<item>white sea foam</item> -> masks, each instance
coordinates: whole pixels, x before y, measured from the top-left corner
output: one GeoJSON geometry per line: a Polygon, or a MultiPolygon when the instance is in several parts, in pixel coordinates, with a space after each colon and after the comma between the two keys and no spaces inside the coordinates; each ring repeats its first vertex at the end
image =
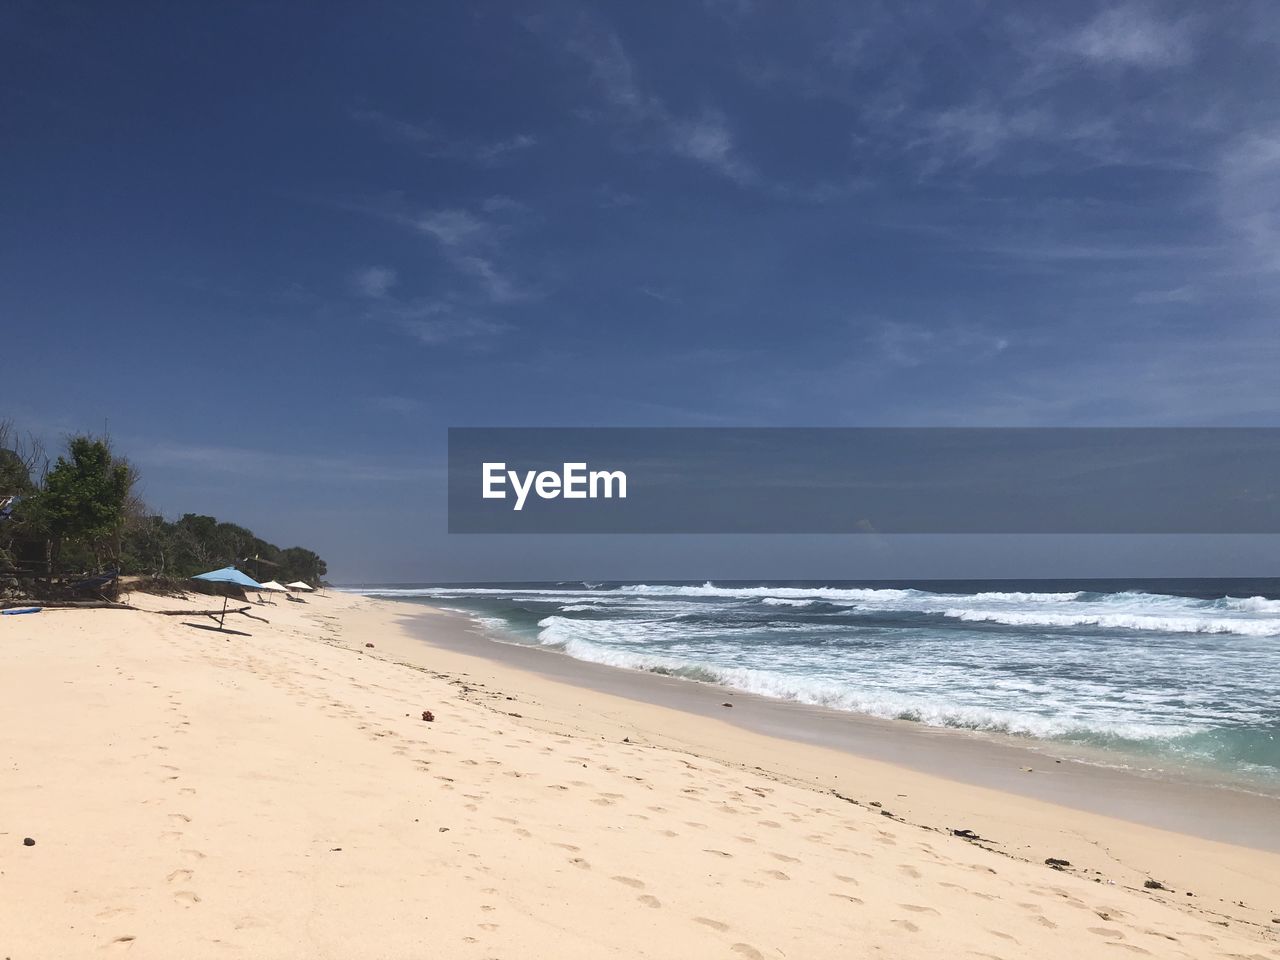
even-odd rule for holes
{"type": "Polygon", "coordinates": [[[1043,602],[1054,603],[1076,601],[1083,596],[1082,591],[1070,592],[1043,593],[1031,592],[983,592],[971,595],[972,600],[978,602],[1026,602],[1039,603],[1043,602]]]}
{"type": "Polygon", "coordinates": [[[1181,617],[1137,614],[1084,612],[1074,613],[1059,613],[1040,611],[1009,611],[960,608],[952,608],[944,611],[944,616],[970,622],[987,622],[1018,626],[1048,626],[1057,627],[1090,626],[1108,629],[1147,631],[1170,633],[1233,634],[1244,636],[1263,637],[1280,635],[1280,620],[1262,619],[1250,620],[1185,616],[1181,617]]]}
{"type": "MultiPolygon", "coordinates": [[[[645,671],[718,684],[757,695],[891,719],[904,719],[932,725],[1046,738],[1063,737],[1089,737],[1101,739],[1164,740],[1183,736],[1194,730],[1190,725],[1134,722],[1120,719],[1084,721],[1061,717],[1047,717],[1029,710],[999,709],[957,702],[943,696],[905,695],[886,690],[860,689],[845,683],[741,667],[640,652],[603,642],[595,629],[601,625],[554,616],[541,621],[540,643],[557,648],[577,659],[605,665],[645,671]]],[[[617,623],[610,623],[608,632],[613,640],[634,632],[617,623]]]]}
{"type": "Polygon", "coordinates": [[[618,588],[618,593],[654,596],[719,598],[734,599],[771,598],[780,599],[812,599],[833,601],[888,600],[903,600],[917,596],[928,595],[916,590],[869,588],[805,587],[798,588],[776,587],[718,587],[709,581],[701,586],[685,585],[651,585],[645,584],[625,585],[618,588]]]}
{"type": "Polygon", "coordinates": [[[1247,598],[1236,598],[1228,597],[1213,601],[1213,605],[1225,609],[1251,613],[1270,614],[1280,616],[1280,600],[1269,599],[1258,596],[1247,598]]]}

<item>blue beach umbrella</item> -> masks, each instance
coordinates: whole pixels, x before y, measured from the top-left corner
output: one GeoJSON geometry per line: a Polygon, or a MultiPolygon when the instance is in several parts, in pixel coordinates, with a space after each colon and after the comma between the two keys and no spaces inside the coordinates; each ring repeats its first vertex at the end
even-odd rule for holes
{"type": "MultiPolygon", "coordinates": [[[[249,589],[261,591],[263,586],[230,564],[229,566],[194,576],[193,579],[211,582],[229,583],[249,589]]],[[[222,629],[225,618],[227,599],[224,595],[224,606],[222,614],[219,620],[219,629],[222,629]]]]}
{"type": "Polygon", "coordinates": [[[262,585],[234,567],[229,566],[194,576],[193,579],[215,582],[225,582],[256,590],[261,590],[262,585]]]}

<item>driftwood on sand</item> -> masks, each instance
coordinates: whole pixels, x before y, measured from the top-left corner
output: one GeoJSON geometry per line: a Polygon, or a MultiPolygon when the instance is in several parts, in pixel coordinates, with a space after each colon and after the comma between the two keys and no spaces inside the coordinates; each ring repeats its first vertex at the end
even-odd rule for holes
{"type": "Polygon", "coordinates": [[[224,610],[218,608],[194,610],[148,611],[159,615],[170,616],[208,616],[216,618],[226,615],[239,614],[266,623],[270,622],[264,618],[247,612],[252,608],[248,606],[234,608],[229,607],[224,610]]]}
{"type": "Polygon", "coordinates": [[[239,614],[266,623],[271,622],[266,619],[248,612],[252,608],[247,605],[242,607],[201,609],[161,610],[149,611],[126,603],[98,600],[96,601],[54,601],[34,604],[30,601],[0,601],[0,609],[20,608],[38,605],[43,609],[104,609],[127,610],[169,616],[205,616],[219,618],[224,615],[239,614]]]}
{"type": "Polygon", "coordinates": [[[102,600],[72,601],[51,601],[37,602],[29,600],[22,600],[18,601],[0,601],[0,609],[5,609],[38,606],[44,609],[115,609],[132,610],[139,609],[128,604],[118,602],[102,600]]]}

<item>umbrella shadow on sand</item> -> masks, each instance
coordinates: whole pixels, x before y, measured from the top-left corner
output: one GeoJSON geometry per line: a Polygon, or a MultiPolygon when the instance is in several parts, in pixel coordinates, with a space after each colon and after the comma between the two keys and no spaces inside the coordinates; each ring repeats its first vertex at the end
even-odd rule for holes
{"type": "Polygon", "coordinates": [[[199,629],[226,635],[234,635],[244,637],[252,637],[253,635],[249,633],[228,628],[213,626],[187,621],[182,621],[183,625],[199,629]]]}

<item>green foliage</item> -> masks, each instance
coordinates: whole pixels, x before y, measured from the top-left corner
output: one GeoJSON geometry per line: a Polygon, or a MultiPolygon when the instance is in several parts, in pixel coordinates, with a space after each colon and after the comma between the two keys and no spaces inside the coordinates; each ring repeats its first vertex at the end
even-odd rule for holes
{"type": "Polygon", "coordinates": [[[28,468],[16,451],[5,448],[0,448],[0,497],[11,495],[27,495],[35,491],[34,485],[31,480],[28,468]]]}
{"type": "Polygon", "coordinates": [[[0,424],[0,495],[17,492],[24,495],[11,520],[0,523],[0,561],[7,555],[38,558],[38,569],[48,573],[93,571],[115,566],[122,573],[181,578],[234,563],[251,576],[288,582],[303,580],[314,585],[328,572],[325,562],[313,551],[300,547],[279,548],[244,527],[201,514],[187,513],[174,522],[151,513],[131,493],[138,475],[125,459],[114,456],[108,442],[84,436],[73,437],[41,484],[32,477],[30,465],[36,458],[21,455],[8,424],[0,424]]]}
{"type": "Polygon", "coordinates": [[[46,479],[43,489],[33,498],[43,529],[55,540],[68,539],[90,543],[114,536],[123,524],[125,500],[129,491],[129,473],[127,465],[114,461],[106,442],[80,436],[71,438],[68,445],[69,456],[59,457],[46,479]]]}

